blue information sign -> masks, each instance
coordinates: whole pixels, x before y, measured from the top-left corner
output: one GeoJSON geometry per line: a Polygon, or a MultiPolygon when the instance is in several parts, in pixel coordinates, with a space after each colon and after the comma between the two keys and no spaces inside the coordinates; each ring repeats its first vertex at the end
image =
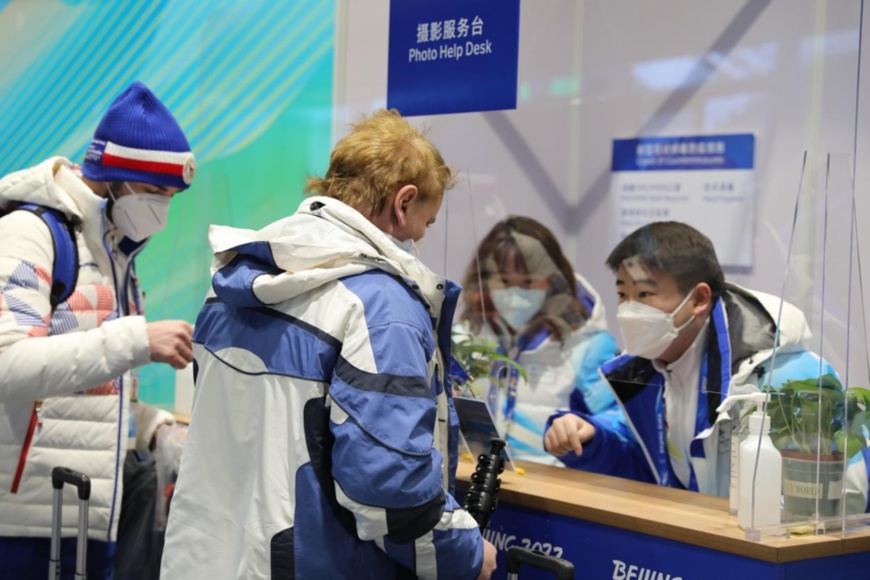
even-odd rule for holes
{"type": "Polygon", "coordinates": [[[756,182],[755,167],[755,137],[751,134],[715,134],[619,139],[613,141],[611,192],[615,233],[622,239],[644,225],[657,221],[680,221],[697,228],[710,238],[722,265],[749,268],[753,265],[753,242],[756,182]]]}
{"type": "Polygon", "coordinates": [[[752,170],[754,166],[755,139],[753,134],[724,134],[718,135],[683,136],[673,137],[653,137],[613,140],[612,171],[685,171],[718,170],[752,170]]]}
{"type": "Polygon", "coordinates": [[[390,18],[387,107],[397,109],[404,115],[440,114],[516,108],[520,0],[391,0],[390,18]]]}

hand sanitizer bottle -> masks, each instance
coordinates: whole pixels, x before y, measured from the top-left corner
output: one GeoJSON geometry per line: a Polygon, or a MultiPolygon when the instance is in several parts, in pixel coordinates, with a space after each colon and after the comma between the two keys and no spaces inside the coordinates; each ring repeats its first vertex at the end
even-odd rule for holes
{"type": "Polygon", "coordinates": [[[735,425],[732,430],[731,477],[729,495],[731,514],[736,509],[739,525],[744,529],[756,529],[762,526],[777,525],[781,523],[782,465],[781,456],[769,436],[770,422],[763,409],[769,399],[769,393],[758,392],[748,394],[734,395],[727,397],[716,411],[720,413],[728,411],[735,402],[743,400],[753,401],[761,407],[749,417],[748,435],[741,437],[743,429],[735,425]],[[735,445],[740,440],[739,448],[735,445]],[[753,494],[753,478],[755,483],[753,494]],[[756,475],[756,462],[758,466],[756,475]]]}
{"type": "Polygon", "coordinates": [[[749,416],[749,433],[746,439],[741,443],[739,451],[739,491],[738,520],[741,527],[745,530],[768,526],[781,524],[782,472],[782,459],[780,453],[773,444],[769,434],[770,420],[763,411],[759,410],[749,416]]]}

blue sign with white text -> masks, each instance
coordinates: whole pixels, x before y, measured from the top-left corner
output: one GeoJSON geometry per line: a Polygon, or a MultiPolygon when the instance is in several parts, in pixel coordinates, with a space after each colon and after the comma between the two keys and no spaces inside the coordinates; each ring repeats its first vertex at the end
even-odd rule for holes
{"type": "Polygon", "coordinates": [[[653,171],[720,170],[750,170],[754,168],[754,156],[755,138],[753,134],[724,134],[718,135],[683,136],[675,137],[654,137],[613,140],[612,171],[653,171]]]}
{"type": "Polygon", "coordinates": [[[508,109],[516,109],[518,68],[520,0],[390,0],[390,18],[387,107],[397,109],[404,115],[422,115],[508,109]]]}
{"type": "Polygon", "coordinates": [[[613,140],[610,190],[615,230],[619,240],[653,221],[678,221],[686,223],[704,232],[714,244],[720,262],[724,265],[748,268],[753,266],[754,215],[757,185],[755,171],[755,135],[747,133],[735,134],[710,134],[620,139],[613,140]]]}
{"type": "MultiPolygon", "coordinates": [[[[750,580],[818,580],[836,569],[838,578],[865,578],[870,562],[870,553],[851,554],[782,563],[773,563],[582,520],[517,506],[500,501],[483,535],[498,549],[498,568],[493,576],[494,580],[505,579],[505,553],[512,546],[520,546],[570,561],[575,565],[577,579],[602,580],[750,580]]],[[[524,568],[520,576],[525,580],[552,579],[552,573],[524,568]]]]}

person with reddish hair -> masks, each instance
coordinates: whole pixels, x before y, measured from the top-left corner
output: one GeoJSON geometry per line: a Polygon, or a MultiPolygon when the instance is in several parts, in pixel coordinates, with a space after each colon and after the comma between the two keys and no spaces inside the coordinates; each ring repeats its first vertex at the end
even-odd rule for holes
{"type": "Polygon", "coordinates": [[[161,576],[169,579],[312,578],[358,578],[488,579],[495,568],[495,548],[483,538],[476,522],[455,499],[458,425],[445,363],[450,361],[450,329],[459,289],[456,284],[431,272],[416,256],[416,244],[435,220],[454,175],[435,146],[396,111],[381,110],[360,121],[333,149],[325,177],[311,177],[307,190],[312,193],[293,214],[256,231],[213,226],[209,235],[215,253],[212,288],[198,317],[195,330],[196,389],[192,416],[169,517],[161,576]]]}

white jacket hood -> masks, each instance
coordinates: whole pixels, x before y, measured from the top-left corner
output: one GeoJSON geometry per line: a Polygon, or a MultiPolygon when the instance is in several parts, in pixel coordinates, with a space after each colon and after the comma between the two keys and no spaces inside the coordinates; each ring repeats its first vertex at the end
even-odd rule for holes
{"type": "Polygon", "coordinates": [[[731,285],[755,297],[777,325],[779,332],[779,341],[780,349],[785,351],[792,350],[808,350],[812,334],[804,313],[799,308],[775,295],[743,288],[732,283],[731,285]]]}
{"type": "Polygon", "coordinates": [[[13,203],[30,203],[59,210],[69,216],[75,216],[83,220],[101,207],[104,200],[94,193],[76,176],[74,163],[62,157],[53,157],[33,167],[11,173],[0,179],[0,210],[13,203]]]}
{"type": "Polygon", "coordinates": [[[439,315],[444,297],[447,280],[433,273],[415,257],[397,246],[395,242],[357,211],[336,199],[325,197],[310,197],[301,203],[295,214],[275,222],[258,231],[216,226],[210,227],[209,238],[215,255],[212,268],[212,287],[215,294],[226,302],[240,306],[274,305],[339,279],[376,268],[401,277],[429,306],[434,318],[439,315]]]}
{"type": "Polygon", "coordinates": [[[588,332],[597,331],[608,331],[606,315],[606,310],[600,295],[587,279],[575,272],[575,276],[577,287],[577,293],[578,297],[587,308],[591,305],[590,316],[581,329],[588,332]]]}

